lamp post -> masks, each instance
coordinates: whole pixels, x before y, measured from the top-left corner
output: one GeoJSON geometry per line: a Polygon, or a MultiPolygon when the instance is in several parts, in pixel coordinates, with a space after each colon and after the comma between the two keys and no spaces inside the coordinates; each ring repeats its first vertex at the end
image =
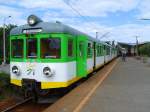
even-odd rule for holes
{"type": "Polygon", "coordinates": [[[3,20],[3,63],[1,64],[5,65],[6,63],[6,47],[5,43],[6,39],[5,30],[5,25],[6,19],[11,18],[11,16],[7,16],[9,17],[5,17],[3,20]]]}
{"type": "Polygon", "coordinates": [[[98,32],[96,32],[96,40],[98,37],[98,32]]]}
{"type": "Polygon", "coordinates": [[[136,56],[139,56],[138,47],[138,36],[136,36],[136,56]]]}

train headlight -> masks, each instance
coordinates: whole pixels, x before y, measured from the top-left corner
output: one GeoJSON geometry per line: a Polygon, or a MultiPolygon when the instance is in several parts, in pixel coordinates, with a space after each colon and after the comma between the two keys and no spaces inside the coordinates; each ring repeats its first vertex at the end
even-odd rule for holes
{"type": "Polygon", "coordinates": [[[28,24],[31,26],[33,26],[40,22],[42,22],[42,20],[36,16],[34,15],[30,15],[27,20],[28,24]]]}
{"type": "Polygon", "coordinates": [[[43,70],[43,74],[48,77],[51,77],[53,75],[52,71],[49,67],[45,67],[43,70]]]}
{"type": "Polygon", "coordinates": [[[31,25],[31,26],[36,24],[36,21],[34,16],[30,16],[28,19],[28,24],[31,25]]]}
{"type": "Polygon", "coordinates": [[[30,25],[34,25],[35,24],[35,20],[32,18],[31,17],[28,21],[28,22],[30,25]]]}
{"type": "Polygon", "coordinates": [[[15,75],[20,75],[20,71],[18,67],[17,66],[13,66],[12,69],[12,73],[17,74],[15,75]]]}

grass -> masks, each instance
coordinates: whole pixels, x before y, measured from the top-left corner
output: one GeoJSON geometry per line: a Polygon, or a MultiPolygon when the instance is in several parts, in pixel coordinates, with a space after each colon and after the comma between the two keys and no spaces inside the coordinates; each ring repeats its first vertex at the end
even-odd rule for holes
{"type": "Polygon", "coordinates": [[[9,85],[10,77],[8,74],[4,73],[0,73],[0,87],[2,87],[8,85],[9,85]]]}
{"type": "Polygon", "coordinates": [[[0,101],[6,98],[5,97],[4,91],[7,92],[5,91],[9,91],[10,85],[10,76],[8,74],[4,73],[0,73],[0,101]]]}
{"type": "Polygon", "coordinates": [[[5,78],[9,78],[9,74],[4,73],[0,73],[0,77],[5,78]]]}

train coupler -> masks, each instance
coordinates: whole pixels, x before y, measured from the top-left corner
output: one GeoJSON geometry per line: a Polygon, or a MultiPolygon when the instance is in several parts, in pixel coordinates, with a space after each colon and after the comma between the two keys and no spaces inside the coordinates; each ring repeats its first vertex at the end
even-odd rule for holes
{"type": "Polygon", "coordinates": [[[22,82],[22,88],[24,95],[25,100],[27,98],[32,97],[34,102],[37,102],[38,98],[37,90],[38,91],[39,90],[39,86],[38,82],[34,81],[36,80],[27,79],[23,79],[22,82]]]}

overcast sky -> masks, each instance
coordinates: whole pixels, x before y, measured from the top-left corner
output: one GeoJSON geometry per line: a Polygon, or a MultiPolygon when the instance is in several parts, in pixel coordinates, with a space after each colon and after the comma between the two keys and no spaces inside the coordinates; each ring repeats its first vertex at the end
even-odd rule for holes
{"type": "Polygon", "coordinates": [[[6,20],[7,24],[11,23],[19,25],[26,24],[26,19],[30,14],[34,14],[38,16],[44,20],[45,21],[60,21],[65,24],[69,25],[73,27],[94,37],[95,37],[95,31],[99,32],[99,37],[105,33],[110,32],[106,37],[100,40],[114,40],[122,42],[127,42],[131,43],[135,42],[135,36],[139,36],[139,41],[141,42],[146,41],[150,41],[150,21],[143,21],[139,19],[142,18],[150,18],[150,0],[4,0],[0,0],[0,24],[1,26],[3,22],[3,18],[4,18],[10,15],[13,17],[9,19],[6,20]],[[67,4],[68,4],[70,5],[84,16],[84,17],[79,16],[79,15],[70,8],[67,4]],[[64,1],[67,3],[65,5],[64,1]]]}

